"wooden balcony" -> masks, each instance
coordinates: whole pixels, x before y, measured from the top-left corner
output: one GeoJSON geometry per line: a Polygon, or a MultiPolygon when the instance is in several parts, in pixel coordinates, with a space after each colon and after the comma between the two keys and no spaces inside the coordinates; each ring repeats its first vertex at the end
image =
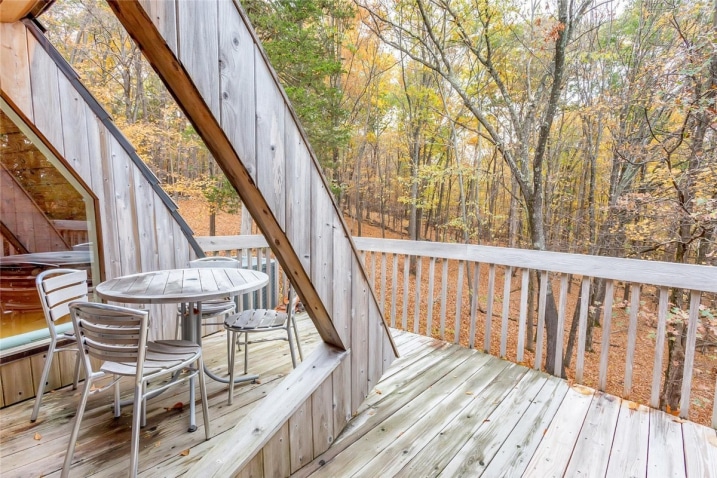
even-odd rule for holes
{"type": "MultiPolygon", "coordinates": [[[[307,464],[298,451],[291,454],[286,463],[252,461],[252,465],[279,470],[281,475],[341,477],[346,476],[597,476],[717,476],[717,431],[583,386],[571,386],[564,380],[477,351],[396,329],[392,332],[402,354],[368,396],[358,413],[326,452],[307,464]]],[[[176,408],[188,398],[185,386],[149,401],[148,423],[140,437],[140,475],[149,477],[178,476],[185,473],[272,389],[291,369],[286,343],[271,342],[254,346],[251,353],[252,368],[260,373],[260,383],[237,387],[233,406],[226,406],[226,386],[208,380],[213,439],[204,442],[202,431],[186,433],[188,407],[176,408]]],[[[59,476],[78,395],[68,387],[47,395],[38,422],[30,424],[31,400],[2,410],[0,426],[2,477],[59,476]]],[[[129,455],[130,411],[126,409],[118,420],[112,418],[109,393],[91,398],[80,435],[71,476],[124,476],[129,455]]],[[[212,369],[221,370],[225,362],[225,335],[219,332],[205,339],[206,360],[212,369]]],[[[303,314],[300,321],[302,341],[308,354],[320,340],[310,320],[303,314]]],[[[303,433],[298,427],[288,433],[303,433]]]]}

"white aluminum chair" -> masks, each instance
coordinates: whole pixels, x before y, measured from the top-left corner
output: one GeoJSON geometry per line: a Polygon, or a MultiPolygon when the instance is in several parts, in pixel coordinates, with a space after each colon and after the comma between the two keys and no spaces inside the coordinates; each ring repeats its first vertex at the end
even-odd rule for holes
{"type": "Polygon", "coordinates": [[[237,346],[237,334],[244,333],[244,374],[248,373],[249,344],[274,340],[284,340],[288,341],[293,367],[296,368],[296,358],[293,345],[292,328],[300,358],[303,362],[303,357],[298,330],[295,320],[295,310],[299,300],[292,287],[290,287],[286,306],[287,312],[270,309],[249,309],[225,318],[224,327],[232,337],[229,358],[229,387],[228,404],[232,404],[233,397],[235,366],[235,358],[237,346]],[[249,334],[277,331],[283,329],[286,333],[286,337],[275,337],[249,341],[249,334]]]}
{"type": "MultiPolygon", "coordinates": [[[[191,342],[176,340],[151,342],[147,340],[149,319],[148,311],[102,304],[75,302],[70,305],[71,316],[87,377],[85,385],[75,418],[70,440],[61,475],[65,478],[69,475],[76,442],[89,394],[106,390],[119,381],[121,377],[134,377],[133,415],[129,475],[133,477],[137,476],[140,426],[146,415],[146,399],[151,395],[198,375],[201,395],[206,440],[210,439],[210,426],[201,347],[191,342]],[[187,374],[175,375],[173,379],[150,391],[146,390],[149,380],[155,381],[163,376],[172,375],[183,370],[189,370],[187,374]],[[94,381],[110,375],[114,382],[100,388],[93,388],[94,381]],[[97,368],[93,368],[93,362],[101,362],[97,368]]],[[[115,403],[119,402],[115,386],[115,403]]]]}
{"type": "MultiPolygon", "coordinates": [[[[72,352],[77,354],[78,350],[76,344],[74,333],[58,333],[55,326],[57,320],[69,315],[69,303],[73,301],[87,301],[88,294],[87,275],[85,270],[62,269],[52,269],[41,272],[36,278],[36,286],[50,335],[50,342],[40,380],[38,386],[31,418],[32,423],[36,421],[42,401],[45,387],[47,383],[52,363],[53,357],[56,352],[72,352]],[[57,348],[58,341],[68,341],[73,341],[69,345],[57,348]]],[[[73,389],[77,388],[80,371],[80,358],[78,354],[76,362],[73,389]]]]}

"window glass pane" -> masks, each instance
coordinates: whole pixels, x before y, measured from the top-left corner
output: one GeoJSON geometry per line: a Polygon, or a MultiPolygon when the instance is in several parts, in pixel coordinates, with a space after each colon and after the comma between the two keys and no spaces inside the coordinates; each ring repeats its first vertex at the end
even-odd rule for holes
{"type": "Polygon", "coordinates": [[[67,169],[14,113],[5,103],[0,103],[0,201],[0,237],[2,244],[0,251],[0,339],[46,328],[34,280],[41,271],[56,268],[86,269],[91,280],[93,275],[99,278],[99,271],[94,263],[96,241],[94,199],[81,185],[67,169]]]}

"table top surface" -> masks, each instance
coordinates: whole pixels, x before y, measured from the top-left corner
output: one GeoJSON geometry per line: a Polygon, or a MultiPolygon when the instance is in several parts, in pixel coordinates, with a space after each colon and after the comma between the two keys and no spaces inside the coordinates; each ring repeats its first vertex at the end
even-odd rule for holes
{"type": "Polygon", "coordinates": [[[267,284],[269,280],[268,275],[257,270],[229,268],[189,268],[181,269],[155,271],[124,276],[106,281],[96,286],[95,291],[99,296],[107,300],[129,303],[146,303],[155,304],[189,302],[195,302],[237,295],[257,290],[267,284]]]}

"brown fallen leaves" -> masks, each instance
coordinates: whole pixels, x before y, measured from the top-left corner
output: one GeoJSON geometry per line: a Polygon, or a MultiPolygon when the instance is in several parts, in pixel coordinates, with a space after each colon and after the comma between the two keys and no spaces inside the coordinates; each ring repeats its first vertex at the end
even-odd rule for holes
{"type": "Polygon", "coordinates": [[[171,407],[165,407],[165,410],[168,411],[176,410],[178,411],[182,411],[184,407],[184,404],[181,402],[177,402],[171,407]]]}

